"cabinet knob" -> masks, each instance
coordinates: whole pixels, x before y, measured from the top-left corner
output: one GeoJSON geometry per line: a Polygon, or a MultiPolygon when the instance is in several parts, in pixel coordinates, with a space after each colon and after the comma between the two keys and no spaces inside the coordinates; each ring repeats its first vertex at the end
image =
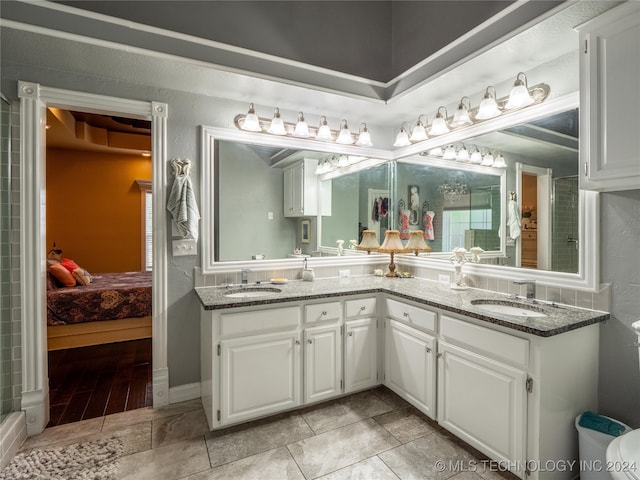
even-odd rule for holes
{"type": "Polygon", "coordinates": [[[298,340],[296,340],[295,343],[296,345],[300,345],[300,341],[298,340]]]}
{"type": "Polygon", "coordinates": [[[404,312],[403,315],[405,318],[408,317],[409,317],[409,313],[408,312],[404,312]]]}
{"type": "Polygon", "coordinates": [[[353,336],[353,332],[351,330],[349,333],[348,331],[348,336],[353,336]]]}
{"type": "Polygon", "coordinates": [[[361,306],[360,309],[362,311],[366,310],[366,306],[361,306]]]}
{"type": "Polygon", "coordinates": [[[442,358],[442,354],[441,353],[437,353],[436,356],[438,358],[442,358]]]}
{"type": "Polygon", "coordinates": [[[430,347],[426,347],[426,351],[427,353],[431,353],[432,349],[430,347]]]}
{"type": "Polygon", "coordinates": [[[322,316],[326,316],[327,315],[327,311],[322,311],[321,314],[322,316]]]}
{"type": "Polygon", "coordinates": [[[312,342],[313,344],[312,339],[308,339],[307,342],[308,344],[312,344],[312,342]]]}

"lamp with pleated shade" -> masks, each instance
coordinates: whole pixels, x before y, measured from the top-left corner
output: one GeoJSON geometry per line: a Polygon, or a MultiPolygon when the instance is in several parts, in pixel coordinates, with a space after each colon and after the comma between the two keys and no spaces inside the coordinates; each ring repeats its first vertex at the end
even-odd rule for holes
{"type": "Polygon", "coordinates": [[[424,239],[424,232],[419,230],[415,230],[410,232],[410,237],[406,246],[406,251],[413,251],[417,257],[420,251],[430,252],[431,248],[427,245],[424,239]]]}
{"type": "Polygon", "coordinates": [[[385,238],[383,244],[378,248],[378,252],[385,253],[390,253],[390,258],[389,271],[384,275],[388,277],[398,277],[399,275],[396,271],[396,266],[394,262],[394,253],[402,253],[406,252],[399,235],[401,233],[397,230],[387,230],[385,233],[385,238]]]}
{"type": "Polygon", "coordinates": [[[376,232],[373,230],[362,230],[362,238],[360,244],[355,247],[359,250],[365,250],[369,255],[372,251],[376,251],[380,246],[377,240],[376,236],[376,232]]]}

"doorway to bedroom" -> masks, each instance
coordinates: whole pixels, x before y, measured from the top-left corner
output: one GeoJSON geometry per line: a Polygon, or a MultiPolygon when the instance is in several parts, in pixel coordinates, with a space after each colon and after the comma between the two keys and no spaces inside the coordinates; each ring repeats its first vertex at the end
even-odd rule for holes
{"type": "Polygon", "coordinates": [[[46,160],[47,333],[50,418],[49,427],[153,405],[152,352],[151,326],[152,320],[152,200],[151,121],[48,107],[47,111],[46,160]]]}

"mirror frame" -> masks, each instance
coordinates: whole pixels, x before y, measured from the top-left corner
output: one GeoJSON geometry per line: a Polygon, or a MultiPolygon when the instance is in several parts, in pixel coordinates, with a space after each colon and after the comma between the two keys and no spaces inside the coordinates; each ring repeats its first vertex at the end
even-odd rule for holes
{"type": "MultiPolygon", "coordinates": [[[[215,199],[213,172],[216,140],[319,151],[329,153],[363,155],[391,161],[413,156],[430,149],[535,120],[571,109],[579,107],[579,93],[575,92],[555,99],[549,99],[542,104],[504,114],[498,118],[453,131],[447,134],[392,151],[331,144],[309,140],[274,136],[266,134],[245,132],[240,130],[205,126],[201,126],[201,199],[202,203],[201,274],[227,273],[250,267],[255,271],[295,268],[300,263],[298,259],[286,259],[216,262],[214,257],[215,199]]],[[[599,243],[600,205],[598,192],[580,189],[579,202],[579,236],[580,242],[578,274],[493,265],[467,263],[464,268],[467,274],[499,278],[509,280],[530,279],[546,285],[584,290],[594,292],[599,291],[599,243]]],[[[328,267],[354,264],[363,265],[381,263],[378,255],[351,255],[338,257],[314,257],[314,264],[328,267]]],[[[418,267],[432,267],[444,270],[453,270],[447,259],[407,256],[397,258],[401,264],[418,267]]],[[[504,221],[501,230],[504,234],[504,221]]]]}

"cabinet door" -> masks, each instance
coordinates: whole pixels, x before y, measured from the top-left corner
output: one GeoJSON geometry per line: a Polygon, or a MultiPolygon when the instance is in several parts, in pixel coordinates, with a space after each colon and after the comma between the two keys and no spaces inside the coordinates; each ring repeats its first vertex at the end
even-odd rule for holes
{"type": "Polygon", "coordinates": [[[300,336],[299,331],[264,334],[221,341],[221,421],[223,425],[257,417],[298,406],[300,402],[300,336]]]}
{"type": "Polygon", "coordinates": [[[640,188],[640,98],[637,91],[640,84],[640,3],[628,2],[600,16],[585,26],[581,33],[581,111],[580,152],[584,168],[581,169],[581,188],[590,188],[598,190],[619,190],[629,188],[640,188]]]}
{"type": "Polygon", "coordinates": [[[301,162],[284,171],[284,216],[299,216],[304,213],[303,196],[303,166],[301,162]]]}
{"type": "Polygon", "coordinates": [[[402,397],[406,399],[430,418],[435,418],[435,338],[418,330],[391,319],[387,319],[385,349],[385,385],[402,397]]]}
{"type": "Polygon", "coordinates": [[[365,319],[355,320],[346,322],[345,327],[345,393],[347,393],[377,385],[378,381],[377,368],[377,322],[376,318],[367,318],[365,319]]]}
{"type": "Polygon", "coordinates": [[[304,403],[314,402],[337,396],[341,393],[341,379],[342,361],[340,326],[335,324],[330,326],[313,327],[305,329],[304,369],[305,373],[305,388],[304,403]]]}
{"type": "Polygon", "coordinates": [[[441,340],[438,345],[438,423],[442,426],[495,460],[504,461],[506,465],[524,465],[525,456],[526,420],[526,373],[522,371],[445,342],[441,340]]]}

